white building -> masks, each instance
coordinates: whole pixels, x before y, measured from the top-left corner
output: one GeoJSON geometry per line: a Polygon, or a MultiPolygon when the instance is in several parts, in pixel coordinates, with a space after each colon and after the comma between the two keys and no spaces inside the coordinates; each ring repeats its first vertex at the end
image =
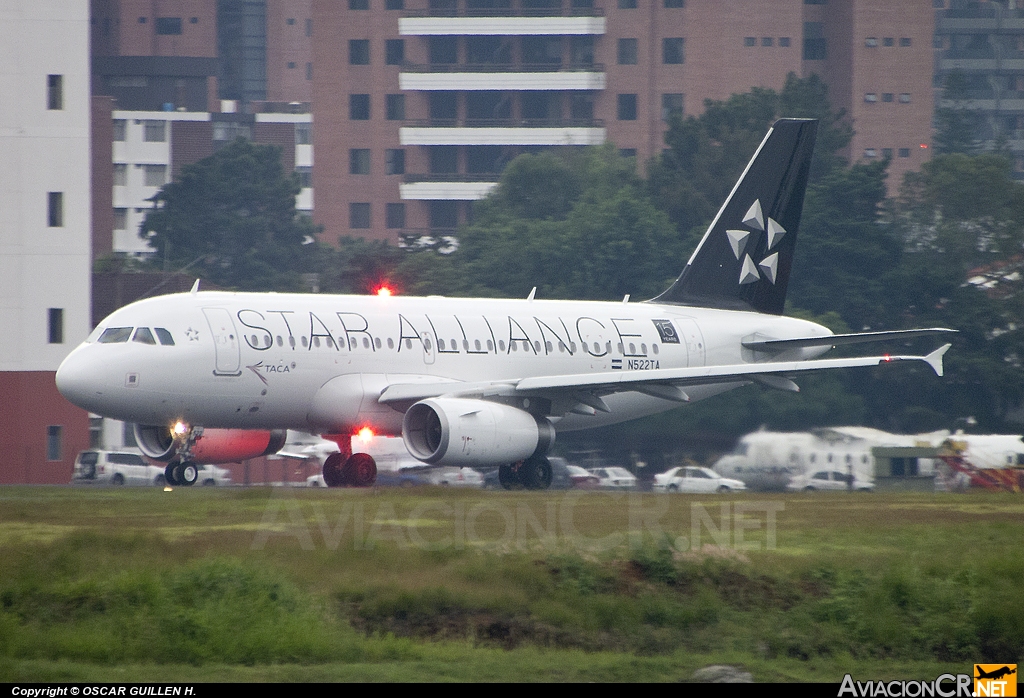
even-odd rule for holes
{"type": "Polygon", "coordinates": [[[62,359],[90,332],[90,147],[89,2],[85,0],[0,0],[0,257],[0,396],[0,482],[69,482],[76,450],[89,446],[87,413],[67,403],[55,389],[54,374],[62,359]]]}

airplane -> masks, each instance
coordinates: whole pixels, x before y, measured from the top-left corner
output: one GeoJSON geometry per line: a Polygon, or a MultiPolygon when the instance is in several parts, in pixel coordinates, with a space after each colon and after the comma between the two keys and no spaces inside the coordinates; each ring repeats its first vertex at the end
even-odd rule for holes
{"type": "Polygon", "coordinates": [[[896,360],[924,361],[939,376],[948,343],[925,355],[818,359],[833,346],[946,334],[944,328],[835,335],[818,323],[782,316],[817,127],[815,119],[781,119],[770,128],[675,283],[654,299],[640,303],[553,300],[513,299],[200,292],[198,279],[191,292],[140,300],[112,313],[63,361],[56,375],[57,388],[69,401],[96,414],[134,422],[139,446],[147,456],[167,462],[167,482],[187,485],[194,481],[194,462],[227,462],[272,453],[283,446],[287,428],[317,433],[338,443],[340,452],[326,459],[322,472],[328,486],[369,486],[376,479],[376,463],[368,453],[352,453],[349,436],[362,430],[402,438],[411,456],[430,465],[498,468],[500,484],[509,489],[547,489],[552,468],[546,456],[558,432],[599,427],[665,411],[751,383],[787,391],[800,390],[790,376],[812,371],[877,365],[896,360]]]}

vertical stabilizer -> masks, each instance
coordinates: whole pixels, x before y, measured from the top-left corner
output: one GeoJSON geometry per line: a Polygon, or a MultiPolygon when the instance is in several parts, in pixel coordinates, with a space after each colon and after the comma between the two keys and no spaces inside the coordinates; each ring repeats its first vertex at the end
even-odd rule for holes
{"type": "Polygon", "coordinates": [[[780,119],[773,125],[745,169],[679,277],[671,287],[651,302],[755,311],[780,315],[783,311],[816,134],[817,121],[809,119],[780,119]]]}

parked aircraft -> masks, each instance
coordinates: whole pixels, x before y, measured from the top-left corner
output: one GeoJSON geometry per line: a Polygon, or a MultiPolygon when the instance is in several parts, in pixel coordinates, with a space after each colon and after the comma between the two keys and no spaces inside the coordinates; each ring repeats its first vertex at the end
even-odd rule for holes
{"type": "Polygon", "coordinates": [[[552,476],[547,454],[558,431],[598,427],[657,413],[751,383],[788,391],[799,390],[789,375],[819,370],[874,365],[900,359],[924,361],[940,376],[947,344],[926,355],[816,359],[834,345],[908,338],[950,332],[938,329],[836,335],[812,322],[782,316],[817,125],[815,120],[783,119],[770,129],[675,283],[655,300],[639,303],[542,300],[532,292],[526,300],[198,292],[145,299],[113,312],[61,364],[56,378],[59,391],[73,403],[98,414],[135,422],[138,445],[149,456],[167,461],[168,481],[184,483],[181,464],[212,453],[232,461],[275,451],[283,445],[285,428],[316,432],[338,442],[341,454],[323,465],[328,485],[367,485],[375,480],[376,463],[367,453],[350,454],[349,435],[365,428],[384,435],[401,435],[411,455],[428,464],[495,468],[504,487],[547,488],[552,476]]]}

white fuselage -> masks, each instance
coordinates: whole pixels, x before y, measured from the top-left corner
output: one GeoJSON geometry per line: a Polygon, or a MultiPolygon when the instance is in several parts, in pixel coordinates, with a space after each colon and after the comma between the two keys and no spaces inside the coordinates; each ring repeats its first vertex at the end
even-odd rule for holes
{"type": "MultiPolygon", "coordinates": [[[[208,427],[255,429],[288,428],[335,434],[366,425],[383,434],[400,434],[402,412],[376,401],[388,384],[516,380],[528,377],[622,371],[652,378],[660,369],[749,363],[767,358],[742,347],[740,341],[829,335],[828,329],[807,321],[758,313],[639,303],[202,292],[164,296],[136,302],[111,314],[63,363],[56,378],[61,392],[77,405],[103,416],[144,424],[168,424],[178,420],[208,427]],[[324,383],[340,376],[350,376],[351,391],[317,395],[324,383]],[[110,328],[131,328],[131,340],[98,341],[110,328]],[[161,341],[136,341],[136,328],[149,328],[161,341]],[[174,344],[165,343],[157,328],[168,332],[174,344]]],[[[590,415],[569,414],[555,423],[558,430],[582,429],[623,421],[674,408],[679,403],[631,391],[605,397],[610,412],[590,415]]],[[[686,393],[693,402],[745,383],[741,381],[687,386],[686,393]]],[[[773,360],[801,360],[821,355],[828,347],[812,347],[773,356],[773,360]]]]}

